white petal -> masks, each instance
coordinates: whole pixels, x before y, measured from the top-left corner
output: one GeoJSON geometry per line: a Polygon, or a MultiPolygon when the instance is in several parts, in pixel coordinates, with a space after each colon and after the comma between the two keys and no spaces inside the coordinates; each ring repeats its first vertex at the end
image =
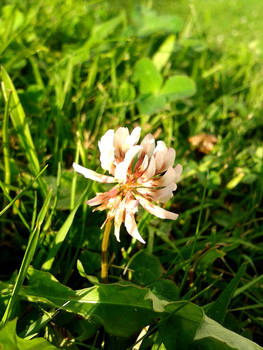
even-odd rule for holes
{"type": "Polygon", "coordinates": [[[145,242],[141,236],[138,231],[136,222],[134,216],[135,215],[128,212],[126,212],[125,219],[125,226],[127,230],[128,233],[133,237],[138,240],[142,243],[145,244],[145,242]]]}
{"type": "Polygon", "coordinates": [[[135,214],[138,210],[138,200],[132,199],[134,200],[129,199],[131,200],[126,201],[126,211],[128,211],[130,213],[135,214]]]}
{"type": "Polygon", "coordinates": [[[149,197],[154,201],[158,201],[162,203],[166,203],[169,199],[173,197],[173,191],[175,191],[177,187],[177,185],[173,183],[168,186],[158,190],[155,189],[150,186],[148,188],[144,187],[140,187],[136,189],[137,192],[147,198],[149,198],[149,197]]]}
{"type": "Polygon", "coordinates": [[[162,176],[157,180],[156,181],[156,186],[163,187],[165,187],[171,184],[171,183],[175,183],[178,182],[179,179],[182,172],[182,166],[179,164],[177,164],[177,166],[175,168],[169,167],[164,175],[162,176]]]}
{"type": "Polygon", "coordinates": [[[117,209],[115,214],[114,223],[114,234],[118,242],[119,240],[120,242],[120,227],[124,219],[125,201],[126,200],[122,200],[117,209]]]}
{"type": "Polygon", "coordinates": [[[74,170],[81,174],[85,177],[98,182],[105,183],[113,183],[117,181],[113,178],[113,177],[100,174],[93,171],[82,166],[77,164],[78,163],[73,163],[73,166],[74,170]]]}
{"type": "Polygon", "coordinates": [[[110,129],[104,134],[98,143],[98,144],[100,151],[100,159],[101,165],[104,170],[108,170],[111,174],[113,169],[114,153],[114,147],[113,143],[114,137],[114,130],[110,129]]]}
{"type": "Polygon", "coordinates": [[[175,182],[178,182],[182,173],[183,168],[181,164],[177,164],[174,169],[176,173],[176,177],[175,182]]]}
{"type": "Polygon", "coordinates": [[[175,150],[173,148],[169,148],[166,154],[166,158],[164,164],[164,170],[168,169],[168,167],[173,166],[175,160],[176,154],[175,150]]]}
{"type": "Polygon", "coordinates": [[[158,201],[164,203],[166,203],[169,199],[173,197],[173,191],[175,191],[177,187],[177,185],[173,183],[172,184],[159,190],[156,190],[152,196],[152,198],[154,201],[158,201]]]}
{"type": "Polygon", "coordinates": [[[126,140],[127,145],[129,148],[137,144],[139,140],[141,131],[141,128],[140,127],[136,127],[132,132],[131,135],[128,136],[126,140]]]}
{"type": "Polygon", "coordinates": [[[154,154],[156,162],[155,161],[156,169],[156,173],[158,173],[162,170],[164,163],[164,162],[166,158],[167,148],[164,142],[162,141],[157,141],[157,145],[154,151],[154,154]]]}
{"type": "Polygon", "coordinates": [[[177,174],[175,170],[171,167],[169,167],[163,176],[162,176],[157,180],[156,181],[156,185],[162,187],[164,187],[170,185],[171,183],[175,183],[175,179],[177,176],[177,174]]]}
{"type": "Polygon", "coordinates": [[[114,140],[115,154],[117,158],[123,158],[127,150],[126,147],[126,140],[129,136],[129,132],[128,128],[122,127],[121,127],[117,129],[114,136],[114,140]]]}
{"type": "Polygon", "coordinates": [[[178,214],[168,211],[160,207],[155,205],[148,200],[138,195],[135,195],[139,202],[147,211],[156,216],[163,219],[170,219],[175,220],[178,218],[178,214]]]}
{"type": "Polygon", "coordinates": [[[151,134],[147,134],[143,139],[141,143],[141,145],[143,148],[143,152],[147,154],[149,158],[152,156],[155,146],[155,140],[153,135],[151,134]]]}
{"type": "Polygon", "coordinates": [[[116,179],[123,183],[126,183],[128,169],[132,163],[132,162],[134,158],[141,150],[141,146],[136,145],[136,146],[131,147],[126,153],[125,156],[124,161],[120,163],[116,166],[114,175],[116,179]]]}

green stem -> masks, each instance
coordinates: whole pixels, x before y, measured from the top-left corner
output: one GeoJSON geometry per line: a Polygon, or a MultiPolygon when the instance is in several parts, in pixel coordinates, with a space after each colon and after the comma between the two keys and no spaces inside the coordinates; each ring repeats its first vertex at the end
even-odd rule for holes
{"type": "Polygon", "coordinates": [[[103,283],[106,283],[108,280],[108,247],[110,232],[111,230],[112,220],[110,220],[106,223],[104,232],[103,237],[101,249],[101,278],[103,283]]]}

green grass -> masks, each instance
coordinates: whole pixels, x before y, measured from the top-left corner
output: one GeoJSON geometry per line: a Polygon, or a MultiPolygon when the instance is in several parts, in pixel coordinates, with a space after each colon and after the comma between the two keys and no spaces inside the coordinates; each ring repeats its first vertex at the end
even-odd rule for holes
{"type": "MultiPolygon", "coordinates": [[[[43,301],[44,295],[35,296],[30,286],[30,270],[24,283],[29,264],[42,272],[36,283],[47,280],[53,287],[51,274],[74,291],[96,285],[100,267],[101,226],[106,213],[93,212],[84,202],[106,187],[82,178],[72,172],[73,160],[101,173],[97,141],[109,128],[142,126],[142,136],[152,132],[177,151],[177,161],[185,168],[174,199],[169,202],[170,209],[181,214],[176,222],[163,221],[141,211],[137,219],[141,235],[147,240],[144,259],[137,255],[144,248],[121,231],[121,245],[112,236],[110,246],[110,281],[128,280],[153,289],[161,299],[192,301],[203,308],[208,315],[230,329],[263,345],[262,277],[263,245],[263,213],[262,209],[263,183],[262,104],[263,96],[262,77],[263,47],[261,23],[263,5],[260,0],[247,1],[152,1],[157,17],[175,14],[176,30],[172,31],[167,19],[156,28],[149,29],[151,21],[144,26],[139,7],[133,15],[131,2],[124,9],[117,0],[110,4],[104,1],[5,1],[0,4],[0,55],[2,91],[0,99],[1,171],[0,216],[1,237],[0,250],[1,281],[0,312],[4,322],[18,317],[17,333],[23,337],[42,336],[54,345],[72,349],[101,348],[105,344],[125,349],[135,343],[137,337],[124,344],[114,345],[114,340],[87,317],[75,317],[76,310],[43,301]],[[187,75],[195,82],[196,92],[160,103],[161,88],[150,97],[151,113],[144,112],[143,94],[135,73],[139,60],[146,57],[155,62],[157,56],[162,58],[157,74],[164,84],[174,75],[187,75]],[[140,259],[146,263],[150,253],[159,259],[152,279],[167,283],[166,292],[140,278],[140,259]],[[188,138],[201,133],[215,135],[218,141],[208,155],[193,149],[188,138]],[[167,38],[170,42],[163,53],[160,48],[167,38]]],[[[157,349],[164,330],[152,324],[142,349],[157,349]]],[[[61,293],[68,289],[61,285],[54,285],[61,293]]]]}

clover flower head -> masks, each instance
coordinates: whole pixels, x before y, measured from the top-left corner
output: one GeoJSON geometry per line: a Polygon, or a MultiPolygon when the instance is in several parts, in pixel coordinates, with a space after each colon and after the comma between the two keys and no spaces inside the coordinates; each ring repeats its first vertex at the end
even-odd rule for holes
{"type": "Polygon", "coordinates": [[[114,220],[114,233],[118,241],[120,241],[120,226],[124,223],[128,233],[133,237],[144,243],[145,242],[138,231],[135,219],[135,214],[138,210],[139,204],[150,213],[160,218],[176,220],[178,215],[162,208],[153,202],[165,203],[172,197],[175,190],[182,171],[182,167],[179,163],[173,168],[176,154],[174,148],[168,148],[163,141],[157,141],[156,146],[154,136],[148,133],[138,145],[141,131],[141,127],[136,127],[130,134],[128,128],[120,127],[115,131],[110,129],[103,135],[98,144],[100,152],[100,159],[102,168],[107,171],[111,176],[97,173],[80,165],[73,163],[74,170],[86,177],[92,180],[103,183],[117,183],[114,187],[107,192],[99,193],[93,198],[87,201],[87,205],[96,206],[95,210],[108,210],[106,221],[114,220]]]}

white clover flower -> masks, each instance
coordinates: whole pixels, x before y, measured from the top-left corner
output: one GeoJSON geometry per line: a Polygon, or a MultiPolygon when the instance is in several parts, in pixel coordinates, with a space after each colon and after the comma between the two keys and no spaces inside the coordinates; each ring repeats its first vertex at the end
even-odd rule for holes
{"type": "Polygon", "coordinates": [[[152,202],[157,202],[166,203],[172,196],[177,187],[176,183],[179,179],[182,172],[182,166],[178,163],[174,168],[173,166],[175,159],[175,150],[167,147],[163,141],[157,141],[156,147],[154,137],[150,134],[145,136],[140,145],[137,145],[140,137],[141,127],[136,127],[130,135],[128,128],[121,127],[115,132],[109,129],[102,137],[98,144],[100,151],[100,159],[102,168],[110,173],[112,176],[99,174],[73,162],[73,168],[79,173],[89,179],[104,183],[117,183],[109,192],[99,193],[93,198],[86,202],[91,206],[97,206],[96,210],[108,210],[106,222],[114,219],[114,233],[118,241],[120,241],[120,227],[123,222],[129,234],[143,243],[145,242],[138,231],[135,216],[139,204],[143,207],[150,213],[160,218],[176,220],[179,215],[161,208],[152,202]]]}

